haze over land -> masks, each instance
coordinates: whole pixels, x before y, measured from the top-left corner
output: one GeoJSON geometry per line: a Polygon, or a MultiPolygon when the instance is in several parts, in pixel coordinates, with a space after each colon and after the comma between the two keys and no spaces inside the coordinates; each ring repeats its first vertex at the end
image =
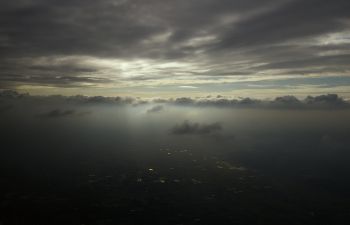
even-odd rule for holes
{"type": "Polygon", "coordinates": [[[186,98],[145,100],[130,97],[32,96],[6,91],[0,94],[1,151],[0,190],[1,195],[0,220],[5,224],[38,224],[41,220],[46,224],[184,224],[282,224],[343,224],[348,222],[348,211],[350,180],[349,156],[350,103],[334,95],[323,95],[299,100],[292,96],[279,97],[273,100],[209,98],[197,99],[186,98]]]}

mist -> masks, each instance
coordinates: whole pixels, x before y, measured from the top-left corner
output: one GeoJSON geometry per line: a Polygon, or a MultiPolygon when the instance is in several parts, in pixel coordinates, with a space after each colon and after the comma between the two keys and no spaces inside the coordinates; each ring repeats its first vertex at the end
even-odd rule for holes
{"type": "Polygon", "coordinates": [[[314,221],[333,222],[344,215],[342,204],[348,202],[350,196],[347,191],[350,186],[349,144],[350,112],[346,104],[330,109],[326,106],[306,107],[289,103],[284,107],[253,101],[254,105],[231,105],[194,103],[186,104],[178,100],[162,101],[158,100],[144,101],[140,99],[118,98],[111,103],[102,98],[90,97],[88,101],[77,101],[57,96],[39,97],[27,96],[1,97],[1,104],[1,190],[6,194],[2,203],[2,220],[9,224],[13,223],[13,214],[31,223],[39,220],[74,224],[79,223],[98,224],[100,220],[107,225],[117,222],[134,223],[173,224],[180,222],[187,224],[211,224],[215,221],[225,225],[234,221],[238,224],[257,223],[260,216],[264,215],[264,224],[277,224],[288,219],[290,225],[302,221],[311,225],[314,221]],[[321,213],[333,204],[337,213],[329,214],[321,213]],[[258,217],[254,219],[246,214],[254,214],[258,217]]]}

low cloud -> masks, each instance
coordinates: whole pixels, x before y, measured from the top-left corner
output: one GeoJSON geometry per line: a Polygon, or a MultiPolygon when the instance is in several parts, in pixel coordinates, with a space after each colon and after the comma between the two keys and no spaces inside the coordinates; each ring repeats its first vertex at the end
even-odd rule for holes
{"type": "Polygon", "coordinates": [[[298,109],[329,109],[346,108],[350,108],[350,102],[345,100],[341,97],[336,94],[328,94],[326,95],[312,96],[308,96],[303,99],[299,99],[296,97],[291,95],[278,97],[272,100],[265,100],[249,98],[232,99],[228,98],[209,98],[195,99],[184,97],[173,100],[169,100],[168,103],[176,105],[185,106],[194,106],[203,107],[207,106],[218,107],[250,108],[259,108],[298,109]]]}
{"type": "Polygon", "coordinates": [[[350,102],[335,94],[330,94],[315,96],[308,96],[303,99],[301,99],[291,95],[277,97],[271,100],[248,98],[250,97],[236,99],[228,97],[218,96],[220,97],[211,97],[195,98],[185,97],[165,99],[145,99],[129,97],[124,97],[86,96],[81,95],[69,96],[56,95],[44,96],[32,96],[28,94],[19,93],[11,90],[0,91],[0,105],[13,105],[18,101],[23,101],[31,103],[36,103],[40,104],[53,103],[84,104],[89,105],[94,104],[117,105],[130,105],[135,106],[149,104],[163,104],[161,105],[157,105],[147,110],[147,113],[159,112],[164,110],[164,105],[189,106],[194,107],[221,107],[244,108],[266,108],[289,109],[339,109],[350,108],[350,102]]]}
{"type": "Polygon", "coordinates": [[[343,106],[350,103],[345,101],[337,95],[335,94],[329,94],[327,95],[322,95],[314,97],[310,96],[307,97],[304,101],[306,104],[311,105],[320,105],[339,106],[343,106]]]}
{"type": "Polygon", "coordinates": [[[164,106],[160,105],[157,105],[147,110],[147,113],[155,113],[160,112],[164,110],[164,106]]]}
{"type": "Polygon", "coordinates": [[[74,115],[76,112],[73,110],[65,110],[56,109],[49,111],[45,113],[39,114],[38,116],[42,118],[52,118],[65,117],[74,115]]]}
{"type": "Polygon", "coordinates": [[[39,118],[59,118],[63,117],[78,116],[83,116],[88,114],[91,112],[78,112],[74,110],[70,109],[66,110],[56,109],[54,109],[49,111],[38,115],[39,118]]]}
{"type": "Polygon", "coordinates": [[[175,125],[171,130],[171,133],[175,135],[203,135],[214,134],[222,130],[222,127],[220,123],[216,122],[217,123],[208,124],[204,124],[194,123],[186,120],[183,123],[175,125]]]}

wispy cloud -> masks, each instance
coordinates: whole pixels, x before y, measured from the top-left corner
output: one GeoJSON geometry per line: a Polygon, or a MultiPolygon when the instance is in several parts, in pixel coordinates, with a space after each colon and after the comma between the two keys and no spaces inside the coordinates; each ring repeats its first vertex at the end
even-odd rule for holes
{"type": "Polygon", "coordinates": [[[193,86],[179,86],[179,88],[192,89],[196,89],[199,87],[193,86]]]}

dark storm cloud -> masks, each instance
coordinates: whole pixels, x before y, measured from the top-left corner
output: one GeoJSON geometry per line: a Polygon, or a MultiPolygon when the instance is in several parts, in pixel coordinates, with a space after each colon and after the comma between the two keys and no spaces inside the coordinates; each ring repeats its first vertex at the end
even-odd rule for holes
{"type": "MultiPolygon", "coordinates": [[[[3,86],[9,87],[18,83],[57,86],[77,86],[87,84],[99,84],[105,82],[112,82],[100,67],[93,66],[81,61],[80,56],[128,60],[136,58],[165,61],[188,61],[205,63],[208,72],[197,72],[189,68],[187,72],[194,79],[204,79],[198,76],[247,75],[270,69],[285,69],[282,74],[291,74],[287,71],[297,68],[308,72],[316,70],[317,66],[322,65],[327,72],[339,72],[348,70],[348,54],[333,52],[331,56],[318,56],[322,53],[335,50],[344,51],[344,48],[338,48],[341,43],[321,45],[299,44],[312,38],[332,32],[342,32],[349,29],[349,20],[350,2],[346,0],[335,0],[331,1],[321,0],[270,0],[266,1],[250,0],[181,0],[177,1],[163,0],[142,1],[138,0],[110,0],[98,1],[88,0],[83,2],[76,0],[36,0],[26,1],[14,0],[1,3],[0,16],[0,80],[3,86]],[[76,55],[78,59],[69,59],[63,62],[55,62],[45,61],[39,65],[36,58],[62,58],[76,55]],[[242,60],[249,60],[244,69],[239,69],[233,62],[242,60]],[[257,67],[252,65],[261,63],[265,65],[257,67]]],[[[156,80],[158,75],[149,74],[149,76],[140,75],[129,79],[133,80],[156,80]]],[[[341,41],[350,39],[341,35],[341,41]]]]}
{"type": "Polygon", "coordinates": [[[304,38],[334,31],[339,31],[347,27],[345,21],[343,24],[341,20],[349,19],[350,2],[346,0],[337,0],[333,1],[321,0],[311,0],[307,1],[301,0],[293,0],[277,8],[248,19],[239,22],[230,30],[225,35],[224,39],[220,46],[224,48],[235,46],[267,45],[285,42],[289,40],[304,38]]]}
{"type": "Polygon", "coordinates": [[[178,124],[174,126],[171,130],[171,133],[177,135],[206,135],[216,133],[222,130],[222,127],[220,123],[204,124],[195,123],[185,120],[182,124],[178,124]]]}
{"type": "Polygon", "coordinates": [[[121,53],[120,49],[122,46],[129,45],[155,32],[159,29],[151,25],[143,24],[137,20],[141,19],[133,16],[133,3],[121,1],[102,1],[100,2],[88,0],[83,2],[74,0],[72,1],[61,1],[51,0],[47,1],[35,0],[30,2],[17,1],[17,3],[6,4],[2,9],[2,20],[3,33],[5,37],[2,46],[3,50],[8,50],[7,54],[14,50],[14,53],[19,53],[23,56],[42,55],[83,55],[100,54],[105,55],[104,51],[109,50],[106,55],[121,53]],[[14,43],[20,46],[13,47],[14,43]]]}

